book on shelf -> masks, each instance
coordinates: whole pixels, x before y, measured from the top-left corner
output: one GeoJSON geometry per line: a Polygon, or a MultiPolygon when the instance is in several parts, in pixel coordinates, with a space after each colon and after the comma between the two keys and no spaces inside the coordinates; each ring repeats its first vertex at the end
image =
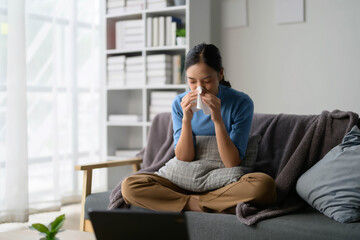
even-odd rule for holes
{"type": "Polygon", "coordinates": [[[130,57],[127,57],[126,60],[126,65],[135,64],[143,64],[144,60],[143,62],[143,57],[141,56],[134,56],[130,57]]]}
{"type": "Polygon", "coordinates": [[[178,94],[178,92],[176,91],[152,91],[151,94],[151,99],[171,99],[173,100],[178,94]]]}
{"type": "Polygon", "coordinates": [[[153,46],[153,39],[152,32],[153,18],[151,17],[147,17],[146,22],[147,26],[146,37],[147,43],[147,47],[149,47],[153,46]]]}
{"type": "Polygon", "coordinates": [[[116,0],[112,1],[107,1],[107,8],[112,8],[125,7],[125,0],[116,0]]]}
{"type": "Polygon", "coordinates": [[[125,7],[118,7],[116,8],[108,8],[107,11],[108,14],[118,14],[125,13],[125,7]]]}
{"type": "Polygon", "coordinates": [[[157,70],[148,70],[147,72],[147,76],[150,77],[166,77],[170,78],[172,74],[172,73],[171,69],[161,69],[157,70]]]}
{"type": "MultiPolygon", "coordinates": [[[[165,41],[167,46],[171,46],[172,44],[172,40],[171,42],[172,36],[172,17],[170,16],[166,16],[165,23],[165,41]]],[[[176,36],[176,32],[175,30],[175,34],[176,36]]]]}
{"type": "Polygon", "coordinates": [[[108,64],[117,63],[125,63],[126,57],[125,55],[121,55],[119,56],[111,56],[107,58],[107,60],[108,64]]]}
{"type": "Polygon", "coordinates": [[[126,68],[126,72],[133,72],[138,73],[143,71],[143,64],[130,64],[132,65],[127,65],[126,68]]]}
{"type": "Polygon", "coordinates": [[[147,63],[151,63],[166,62],[171,62],[172,60],[171,55],[167,54],[156,54],[154,55],[149,55],[146,57],[147,61],[147,63]]]}
{"type": "Polygon", "coordinates": [[[159,17],[153,17],[152,24],[152,46],[157,47],[155,46],[159,46],[159,17]]]}
{"type": "Polygon", "coordinates": [[[141,115],[133,114],[110,114],[109,117],[109,122],[138,122],[142,121],[142,119],[141,115]]]}
{"type": "Polygon", "coordinates": [[[173,67],[172,71],[173,75],[173,79],[172,83],[175,84],[179,84],[183,83],[182,79],[182,75],[184,70],[184,64],[185,56],[180,54],[176,55],[173,55],[172,58],[173,67]]]}
{"type": "Polygon", "coordinates": [[[172,62],[170,61],[166,62],[147,62],[147,70],[160,69],[171,69],[172,67],[172,62]]]}
{"type": "Polygon", "coordinates": [[[160,16],[159,19],[159,46],[165,46],[165,40],[166,42],[165,38],[166,34],[165,36],[165,18],[164,16],[160,16]]]}
{"type": "Polygon", "coordinates": [[[159,86],[163,86],[165,84],[171,84],[171,82],[170,77],[147,77],[147,84],[149,85],[156,86],[154,85],[159,86]]]}
{"type": "Polygon", "coordinates": [[[147,0],[147,9],[158,9],[165,8],[171,6],[175,5],[174,4],[173,0],[147,0]]]}
{"type": "Polygon", "coordinates": [[[126,86],[142,86],[143,84],[143,75],[142,73],[138,73],[126,72],[125,75],[126,82],[126,86]]]}
{"type": "Polygon", "coordinates": [[[124,71],[125,69],[125,64],[108,64],[107,67],[108,72],[117,71],[124,71]]]}

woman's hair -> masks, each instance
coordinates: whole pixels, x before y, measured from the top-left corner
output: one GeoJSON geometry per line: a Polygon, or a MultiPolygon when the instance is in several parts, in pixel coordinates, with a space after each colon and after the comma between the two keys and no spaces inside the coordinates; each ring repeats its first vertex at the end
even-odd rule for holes
{"type": "MultiPolygon", "coordinates": [[[[202,43],[195,46],[190,50],[186,56],[185,63],[185,70],[186,70],[193,65],[202,62],[206,64],[217,72],[219,73],[223,68],[222,64],[222,60],[219,49],[215,46],[216,45],[211,44],[202,43]]],[[[226,86],[231,87],[231,83],[227,81],[226,82],[224,76],[223,78],[219,83],[226,86]]]]}

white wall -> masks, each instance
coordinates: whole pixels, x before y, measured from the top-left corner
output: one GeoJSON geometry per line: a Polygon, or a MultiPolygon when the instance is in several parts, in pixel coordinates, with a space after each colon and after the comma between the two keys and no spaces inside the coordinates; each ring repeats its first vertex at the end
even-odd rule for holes
{"type": "Polygon", "coordinates": [[[220,46],[223,57],[226,78],[232,83],[233,87],[249,94],[255,102],[255,112],[272,113],[318,114],[325,110],[332,110],[337,109],[354,111],[360,114],[360,0],[305,0],[305,15],[306,21],[302,23],[282,25],[276,24],[275,7],[275,0],[248,0],[248,27],[227,29],[221,29],[220,46]]]}

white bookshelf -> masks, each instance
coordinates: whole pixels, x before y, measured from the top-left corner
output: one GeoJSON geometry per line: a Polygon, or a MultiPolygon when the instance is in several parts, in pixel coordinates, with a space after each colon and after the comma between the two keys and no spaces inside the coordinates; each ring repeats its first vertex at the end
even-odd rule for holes
{"type": "MultiPolygon", "coordinates": [[[[210,0],[186,0],[185,5],[179,6],[171,6],[159,9],[147,9],[147,0],[141,0],[142,9],[131,13],[126,12],[120,13],[113,12],[110,14],[107,13],[107,1],[105,0],[105,4],[103,4],[105,33],[105,44],[104,59],[105,65],[103,83],[104,88],[105,104],[105,153],[104,159],[109,160],[116,160],[121,158],[114,155],[117,150],[134,150],[143,148],[147,143],[147,136],[148,130],[151,124],[149,117],[150,96],[153,91],[176,91],[179,93],[186,91],[187,86],[183,77],[181,84],[167,84],[147,85],[147,71],[146,64],[147,56],[158,54],[165,54],[174,55],[181,54],[185,56],[189,49],[195,45],[202,42],[210,42],[210,0]],[[182,19],[186,30],[186,45],[162,46],[151,47],[147,46],[147,17],[173,16],[182,19]],[[120,85],[108,85],[107,60],[110,57],[123,55],[127,57],[139,56],[143,59],[142,77],[136,86],[120,85]],[[143,31],[143,45],[135,49],[116,49],[116,22],[135,19],[141,20],[143,31]],[[131,122],[113,122],[109,121],[109,114],[134,114],[143,116],[141,121],[131,122]]],[[[167,111],[171,111],[170,107],[167,111]]]]}

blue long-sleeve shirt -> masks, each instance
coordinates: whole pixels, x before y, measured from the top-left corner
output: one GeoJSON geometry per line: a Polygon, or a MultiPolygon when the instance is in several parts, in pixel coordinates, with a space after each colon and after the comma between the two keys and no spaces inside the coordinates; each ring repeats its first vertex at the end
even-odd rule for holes
{"type": "MultiPolygon", "coordinates": [[[[234,144],[238,149],[240,158],[243,159],[245,155],[248,139],[252,122],[254,107],[253,102],[249,96],[244,93],[220,84],[219,85],[219,89],[217,97],[221,99],[221,114],[228,134],[234,144]]],[[[215,129],[213,121],[211,119],[211,115],[205,115],[202,110],[194,113],[191,123],[194,142],[195,146],[195,135],[215,135],[215,129]]],[[[189,91],[187,91],[177,96],[174,100],[172,106],[172,115],[174,135],[173,133],[174,141],[174,150],[180,137],[182,126],[182,122],[183,112],[180,104],[182,99],[189,91]]]]}

